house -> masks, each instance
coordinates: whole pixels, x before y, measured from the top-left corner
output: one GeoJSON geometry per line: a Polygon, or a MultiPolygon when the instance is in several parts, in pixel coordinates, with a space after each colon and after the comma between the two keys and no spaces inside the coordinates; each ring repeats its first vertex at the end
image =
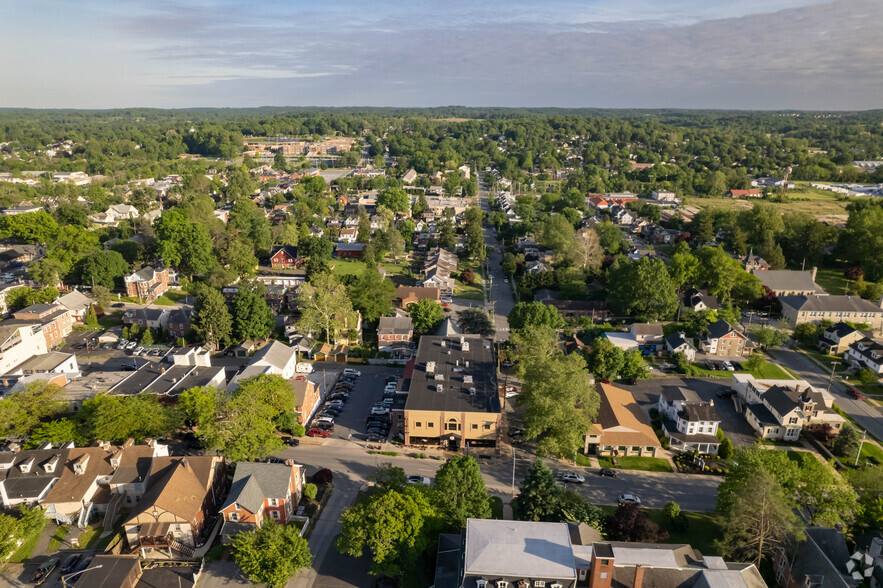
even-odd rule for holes
{"type": "Polygon", "coordinates": [[[877,374],[883,374],[883,343],[869,338],[864,338],[849,345],[844,357],[850,365],[860,369],[867,369],[872,371],[877,374]]]}
{"type": "Polygon", "coordinates": [[[833,410],[833,398],[828,394],[817,391],[804,380],[759,380],[748,374],[734,374],[731,387],[738,395],[744,406],[744,414],[748,422],[760,437],[767,439],[783,439],[787,441],[795,441],[803,428],[813,424],[830,424],[833,433],[838,434],[846,420],[833,410]]]}
{"type": "Polygon", "coordinates": [[[813,267],[812,270],[806,271],[774,270],[761,270],[755,269],[751,273],[759,278],[763,284],[778,296],[819,295],[824,297],[828,293],[815,283],[817,268],[813,267]]]}
{"type": "Polygon", "coordinates": [[[808,322],[813,322],[817,323],[823,320],[830,320],[836,322],[847,320],[851,322],[869,324],[871,329],[876,330],[883,328],[883,299],[877,304],[856,296],[828,295],[824,296],[814,295],[802,295],[798,296],[780,296],[779,300],[782,306],[782,315],[793,326],[808,322]]]}
{"type": "Polygon", "coordinates": [[[656,201],[661,202],[677,203],[678,199],[676,193],[672,191],[666,190],[653,190],[651,194],[651,198],[656,201]]]}
{"type": "Polygon", "coordinates": [[[121,221],[139,218],[139,211],[133,206],[126,204],[116,204],[110,206],[105,212],[93,214],[88,218],[94,223],[107,226],[117,226],[121,221]]]}
{"type": "Polygon", "coordinates": [[[122,526],[130,549],[140,549],[143,556],[148,549],[167,550],[171,556],[173,549],[186,557],[192,557],[195,545],[202,532],[206,519],[215,514],[219,503],[224,480],[224,459],[217,456],[189,456],[185,457],[154,457],[151,465],[144,494],[133,507],[122,526]]]}
{"type": "Polygon", "coordinates": [[[292,462],[283,463],[237,462],[230,491],[220,511],[224,522],[221,532],[222,539],[226,544],[239,532],[253,530],[262,525],[266,519],[282,524],[290,522],[300,501],[305,480],[305,472],[303,467],[292,462]]]}
{"type": "Polygon", "coordinates": [[[185,337],[191,332],[193,312],[190,308],[184,307],[173,309],[169,314],[167,326],[168,333],[170,337],[175,338],[185,337]]]}
{"type": "Polygon", "coordinates": [[[591,317],[593,322],[606,320],[608,316],[608,310],[606,302],[602,301],[580,300],[549,300],[544,303],[555,307],[564,319],[587,317],[591,317]]]}
{"type": "Polygon", "coordinates": [[[360,258],[366,245],[365,243],[337,243],[335,249],[336,253],[339,258],[360,258]]]}
{"type": "Polygon", "coordinates": [[[721,421],[714,408],[713,400],[708,402],[702,400],[695,391],[681,387],[665,387],[659,396],[657,408],[662,419],[663,432],[669,440],[671,449],[688,452],[697,451],[703,454],[717,454],[720,443],[716,435],[721,421]]]}
{"type": "Polygon", "coordinates": [[[155,329],[168,330],[169,320],[172,312],[167,308],[162,308],[150,306],[149,307],[126,310],[122,317],[122,322],[126,325],[138,325],[141,329],[150,328],[155,329]]]}
{"type": "Polygon", "coordinates": [[[762,194],[760,190],[756,189],[733,189],[725,192],[725,197],[736,198],[761,198],[762,194]]]}
{"type": "Polygon", "coordinates": [[[47,353],[47,343],[40,324],[36,322],[5,321],[0,323],[0,375],[8,372],[14,367],[36,355],[47,353]]]}
{"type": "Polygon", "coordinates": [[[409,306],[418,302],[423,299],[428,299],[437,302],[440,300],[440,292],[438,288],[434,287],[418,287],[398,286],[396,290],[396,296],[400,308],[405,309],[409,306]]]}
{"type": "Polygon", "coordinates": [[[200,346],[194,347],[184,347],[177,350],[172,354],[172,361],[174,365],[211,367],[211,357],[210,352],[207,348],[200,346]]]}
{"type": "Polygon", "coordinates": [[[87,296],[77,290],[74,290],[60,297],[54,302],[70,311],[73,319],[77,323],[82,324],[89,309],[92,305],[92,300],[87,296]]]}
{"type": "Polygon", "coordinates": [[[381,317],[377,328],[378,344],[378,351],[389,352],[393,344],[397,343],[413,341],[413,324],[410,316],[394,316],[392,317],[381,317]]]}
{"type": "Polygon", "coordinates": [[[566,522],[547,522],[468,519],[464,530],[457,534],[442,534],[439,538],[434,588],[574,588],[578,585],[590,588],[711,588],[767,588],[755,564],[728,562],[717,556],[704,556],[688,544],[657,544],[603,541],[596,530],[583,523],[566,522]]]}
{"type": "Polygon", "coordinates": [[[635,219],[635,215],[622,205],[616,204],[609,208],[611,219],[614,222],[621,225],[629,225],[633,223],[635,219]]]}
{"type": "Polygon", "coordinates": [[[683,306],[697,312],[708,310],[719,310],[719,305],[717,298],[708,294],[707,291],[691,288],[685,292],[683,299],[683,306]]]}
{"type": "Polygon", "coordinates": [[[617,332],[604,332],[601,336],[611,342],[615,346],[623,351],[638,350],[639,345],[631,333],[617,332]]]}
{"type": "Polygon", "coordinates": [[[304,379],[296,379],[290,382],[295,395],[295,405],[294,409],[297,414],[297,420],[299,424],[304,425],[309,421],[317,410],[321,401],[319,387],[316,383],[311,381],[304,376],[304,379]]]}
{"type": "Polygon", "coordinates": [[[492,339],[473,336],[446,337],[436,336],[423,336],[420,340],[411,376],[405,379],[407,398],[404,408],[402,429],[405,444],[436,445],[444,447],[457,448],[484,446],[495,447],[499,438],[502,418],[500,394],[497,387],[495,349],[492,339]]]}
{"type": "Polygon", "coordinates": [[[169,274],[168,269],[156,270],[151,266],[147,266],[124,277],[124,282],[126,289],[126,295],[141,300],[151,301],[163,295],[169,289],[169,274]]]}
{"type": "Polygon", "coordinates": [[[295,365],[297,361],[297,354],[296,350],[277,341],[273,341],[259,350],[252,356],[250,366],[267,368],[266,373],[270,373],[282,376],[285,379],[289,379],[295,376],[295,365]]]}
{"type": "Polygon", "coordinates": [[[304,263],[303,258],[299,256],[297,247],[292,245],[275,246],[271,251],[270,256],[270,264],[272,268],[281,269],[295,269],[301,267],[304,263]]]}
{"type": "Polygon", "coordinates": [[[654,345],[663,343],[664,339],[663,329],[661,324],[641,323],[633,323],[630,328],[630,333],[637,343],[642,346],[654,345]]]}
{"type": "Polygon", "coordinates": [[[44,247],[39,245],[21,244],[16,244],[12,246],[5,246],[0,255],[0,267],[5,268],[12,266],[23,266],[42,258],[44,254],[44,247]]]}
{"type": "Polygon", "coordinates": [[[106,513],[115,495],[110,488],[110,481],[123,462],[123,456],[128,453],[138,454],[145,457],[145,462],[159,456],[168,456],[168,447],[149,439],[139,446],[129,442],[122,446],[114,446],[101,441],[95,446],[79,448],[71,447],[68,451],[67,459],[59,471],[59,478],[45,498],[43,502],[47,517],[52,519],[58,524],[67,524],[88,523],[93,514],[106,513]]]}
{"type": "Polygon", "coordinates": [[[38,303],[13,313],[13,317],[18,320],[39,323],[44,337],[47,350],[52,348],[73,332],[73,313],[62,305],[38,303]]]}
{"type": "Polygon", "coordinates": [[[674,332],[666,338],[666,348],[668,352],[672,354],[677,353],[684,353],[688,361],[694,361],[697,350],[690,340],[686,337],[684,332],[674,332]]]}
{"type": "Polygon", "coordinates": [[[342,243],[356,243],[358,236],[358,228],[342,228],[339,233],[338,241],[342,243]]]}
{"type": "Polygon", "coordinates": [[[301,354],[307,358],[312,358],[312,352],[317,342],[312,338],[306,335],[298,333],[296,327],[290,330],[287,326],[285,333],[289,340],[289,344],[296,352],[301,354]]]}
{"type": "Polygon", "coordinates": [[[825,329],[820,333],[817,345],[821,351],[829,354],[838,355],[845,353],[849,349],[850,345],[864,338],[864,336],[861,332],[841,321],[825,329]]]}
{"type": "Polygon", "coordinates": [[[732,326],[725,320],[721,319],[709,325],[705,333],[700,339],[700,347],[705,354],[712,355],[734,357],[749,355],[751,348],[750,341],[746,335],[732,326]]]}
{"type": "Polygon", "coordinates": [[[851,557],[842,531],[835,528],[808,526],[803,529],[805,540],[799,541],[792,538],[774,548],[772,562],[777,583],[784,588],[856,588],[864,584],[861,577],[856,578],[851,574],[857,570],[856,563],[851,557]]]}
{"type": "Polygon", "coordinates": [[[525,273],[530,274],[536,274],[544,272],[550,269],[542,262],[537,260],[528,262],[525,269],[525,273]]]}
{"type": "Polygon", "coordinates": [[[607,384],[600,383],[595,386],[600,396],[600,404],[597,421],[586,434],[584,452],[599,455],[630,456],[629,455],[654,457],[661,446],[654,432],[647,416],[629,391],[607,384]]]}
{"type": "Polygon", "coordinates": [[[30,450],[20,450],[17,445],[11,450],[0,452],[0,501],[4,507],[8,509],[20,504],[33,506],[41,504],[60,476],[68,455],[70,446],[55,448],[48,441],[38,449],[30,450]]]}
{"type": "Polygon", "coordinates": [[[412,185],[417,178],[417,172],[413,168],[406,171],[401,178],[403,183],[408,185],[412,185]]]}

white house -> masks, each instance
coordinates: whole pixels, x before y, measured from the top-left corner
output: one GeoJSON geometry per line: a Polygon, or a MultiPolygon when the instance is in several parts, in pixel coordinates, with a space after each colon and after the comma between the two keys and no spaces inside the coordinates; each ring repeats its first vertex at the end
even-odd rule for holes
{"type": "Polygon", "coordinates": [[[672,389],[666,387],[660,395],[657,407],[662,419],[663,430],[673,449],[685,451],[698,451],[702,453],[716,453],[719,446],[717,435],[720,422],[712,401],[704,402],[695,391],[680,387],[672,389]]]}
{"type": "Polygon", "coordinates": [[[671,353],[683,353],[689,361],[694,361],[697,351],[695,347],[688,338],[687,340],[684,332],[674,332],[666,338],[666,349],[671,353]]]}
{"type": "Polygon", "coordinates": [[[883,343],[867,338],[865,338],[850,345],[844,356],[847,362],[851,365],[860,369],[868,369],[878,374],[883,374],[883,343]]]}
{"type": "Polygon", "coordinates": [[[651,194],[652,199],[659,202],[668,202],[675,203],[679,201],[675,192],[667,190],[653,190],[651,194]]]}

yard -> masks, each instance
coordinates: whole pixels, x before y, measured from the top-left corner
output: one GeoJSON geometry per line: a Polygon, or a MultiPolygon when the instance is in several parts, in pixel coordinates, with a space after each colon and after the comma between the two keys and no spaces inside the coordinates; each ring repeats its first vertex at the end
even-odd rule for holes
{"type": "Polygon", "coordinates": [[[153,304],[161,306],[172,306],[180,303],[186,296],[186,292],[169,290],[164,294],[152,302],[153,304]]]}
{"type": "Polygon", "coordinates": [[[651,457],[631,456],[620,457],[615,460],[619,463],[614,464],[614,458],[607,456],[598,457],[600,467],[605,468],[613,468],[631,470],[657,472],[672,472],[671,465],[667,459],[651,457]]]}
{"type": "Polygon", "coordinates": [[[794,379],[788,372],[776,364],[765,361],[757,369],[746,371],[736,371],[732,372],[728,371],[706,369],[702,364],[693,362],[694,376],[724,379],[730,379],[733,374],[741,374],[748,373],[759,379],[778,379],[787,380],[794,379]]]}
{"type": "MultiPolygon", "coordinates": [[[[688,523],[686,529],[680,530],[675,530],[666,519],[662,509],[641,509],[650,519],[668,532],[670,536],[662,543],[671,544],[688,544],[693,548],[698,550],[704,555],[720,555],[713,542],[722,536],[722,528],[719,517],[715,514],[681,511],[688,523]]],[[[617,506],[601,506],[600,508],[609,516],[616,512],[617,506]]]]}
{"type": "MultiPolygon", "coordinates": [[[[340,277],[348,275],[359,275],[363,273],[366,266],[364,262],[356,260],[334,259],[331,263],[333,267],[332,271],[333,275],[340,277]]],[[[405,265],[384,262],[379,264],[386,272],[388,276],[399,275],[403,273],[405,265]]]]}
{"type": "MultiPolygon", "coordinates": [[[[789,202],[772,202],[771,204],[780,212],[792,211],[808,213],[816,217],[824,217],[834,215],[846,215],[847,201],[839,201],[834,193],[813,188],[806,185],[800,185],[795,188],[786,192],[789,202]]],[[[720,197],[716,198],[697,198],[689,197],[684,199],[684,205],[689,205],[704,208],[730,210],[746,210],[752,208],[756,202],[769,202],[762,199],[736,199],[720,197]]]]}
{"type": "Polygon", "coordinates": [[[820,286],[830,295],[845,295],[848,284],[848,280],[844,277],[843,272],[844,268],[840,267],[818,267],[815,281],[820,286]]]}
{"type": "Polygon", "coordinates": [[[866,440],[863,444],[859,458],[859,464],[870,462],[871,464],[879,465],[883,464],[883,449],[874,443],[866,440]]]}

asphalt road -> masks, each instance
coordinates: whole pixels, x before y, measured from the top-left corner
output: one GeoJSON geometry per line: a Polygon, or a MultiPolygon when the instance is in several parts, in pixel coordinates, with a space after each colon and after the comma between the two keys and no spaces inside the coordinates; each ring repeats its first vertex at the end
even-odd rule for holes
{"type": "MultiPolygon", "coordinates": [[[[486,225],[484,232],[486,245],[493,248],[493,252],[488,256],[487,263],[489,273],[490,301],[487,305],[488,311],[493,313],[496,332],[495,339],[499,341],[509,340],[509,330],[507,317],[514,305],[510,284],[506,283],[507,276],[504,275],[501,267],[503,254],[492,227],[486,225]]],[[[488,202],[489,194],[483,187],[479,192],[479,203],[482,209],[487,214],[491,213],[488,202]]]]}
{"type": "MultiPolygon", "coordinates": [[[[878,439],[883,439],[883,413],[879,407],[874,407],[861,400],[855,400],[847,395],[847,387],[834,378],[830,390],[837,406],[878,439]]],[[[794,350],[788,349],[777,349],[770,352],[776,360],[793,370],[815,387],[821,390],[827,389],[831,380],[829,371],[828,374],[805,356],[794,350]]]]}

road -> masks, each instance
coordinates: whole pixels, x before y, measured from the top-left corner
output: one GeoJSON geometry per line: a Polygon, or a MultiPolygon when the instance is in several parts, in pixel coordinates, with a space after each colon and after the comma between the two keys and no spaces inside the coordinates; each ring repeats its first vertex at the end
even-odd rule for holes
{"type": "MultiPolygon", "coordinates": [[[[846,394],[847,387],[838,380],[834,379],[830,391],[834,397],[837,406],[878,439],[883,440],[883,412],[877,407],[873,407],[861,400],[854,400],[846,394]]],[[[829,372],[827,373],[805,356],[794,350],[788,349],[770,350],[771,355],[778,361],[796,372],[802,378],[818,389],[825,390],[831,381],[829,372]]]]}
{"type": "MultiPolygon", "coordinates": [[[[485,226],[484,231],[486,245],[493,248],[493,252],[488,256],[487,263],[489,274],[490,300],[487,305],[488,312],[493,314],[496,332],[495,339],[499,341],[509,340],[509,330],[507,318],[509,313],[514,305],[510,284],[505,282],[507,278],[503,273],[501,264],[503,255],[501,247],[496,238],[494,229],[489,226],[485,226]]],[[[488,199],[490,194],[484,188],[480,188],[478,197],[480,206],[488,216],[490,212],[488,199]]],[[[479,182],[480,187],[483,183],[479,182]]]]}

